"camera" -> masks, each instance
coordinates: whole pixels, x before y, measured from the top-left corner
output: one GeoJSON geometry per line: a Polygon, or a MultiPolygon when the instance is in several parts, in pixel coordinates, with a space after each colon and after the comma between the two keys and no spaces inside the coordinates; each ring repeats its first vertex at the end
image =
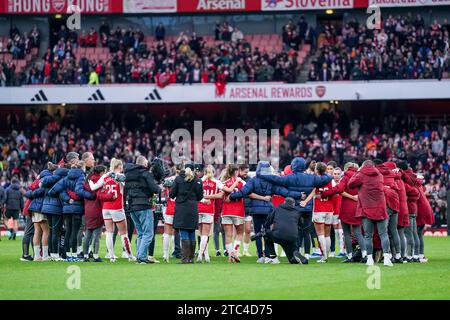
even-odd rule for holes
{"type": "Polygon", "coordinates": [[[169,165],[166,161],[160,158],[157,157],[152,160],[151,165],[151,170],[155,179],[159,185],[165,178],[166,178],[170,176],[171,173],[169,165]]]}
{"type": "Polygon", "coordinates": [[[261,228],[263,229],[259,232],[250,237],[251,241],[254,241],[258,239],[262,238],[266,236],[266,232],[264,228],[261,228]]]}

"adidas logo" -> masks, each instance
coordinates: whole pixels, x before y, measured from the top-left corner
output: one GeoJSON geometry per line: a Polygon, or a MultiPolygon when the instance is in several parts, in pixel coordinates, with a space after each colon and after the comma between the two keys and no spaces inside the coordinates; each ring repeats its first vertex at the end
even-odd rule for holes
{"type": "Polygon", "coordinates": [[[91,101],[95,100],[96,101],[105,101],[105,99],[103,95],[99,89],[97,89],[91,96],[88,100],[91,101]]]}
{"type": "Polygon", "coordinates": [[[39,92],[32,98],[31,99],[32,102],[39,101],[39,102],[44,101],[48,101],[48,100],[44,92],[42,91],[44,90],[39,90],[39,92]]]}
{"type": "Polygon", "coordinates": [[[156,90],[158,89],[154,89],[153,92],[148,95],[148,96],[144,99],[148,101],[149,100],[162,100],[162,99],[158,91],[156,90]]]}

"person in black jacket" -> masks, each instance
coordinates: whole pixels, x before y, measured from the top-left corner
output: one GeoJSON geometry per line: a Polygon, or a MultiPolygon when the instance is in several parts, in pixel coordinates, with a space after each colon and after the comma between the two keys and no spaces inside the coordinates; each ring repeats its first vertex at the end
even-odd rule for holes
{"type": "Polygon", "coordinates": [[[152,201],[153,194],[161,193],[161,189],[156,183],[152,173],[148,169],[148,161],[143,155],[136,158],[136,164],[127,164],[124,171],[125,175],[125,212],[130,214],[137,231],[137,262],[144,264],[153,263],[147,259],[147,250],[154,236],[154,216],[152,210],[152,201]]]}
{"type": "Polygon", "coordinates": [[[5,216],[4,223],[7,227],[9,218],[13,218],[14,223],[13,228],[8,231],[10,231],[10,235],[9,239],[16,240],[16,235],[18,228],[18,223],[19,215],[22,211],[24,207],[24,203],[23,196],[22,192],[20,190],[21,188],[18,180],[14,178],[11,182],[11,185],[7,188],[6,192],[5,203],[5,216]]]}
{"type": "Polygon", "coordinates": [[[169,194],[170,198],[175,199],[176,205],[175,210],[173,227],[179,229],[182,246],[181,245],[182,259],[180,263],[185,264],[190,263],[194,263],[195,248],[196,246],[195,231],[198,227],[198,201],[202,200],[203,196],[203,189],[202,182],[194,173],[194,168],[190,167],[185,167],[175,179],[169,194]]]}
{"type": "Polygon", "coordinates": [[[300,214],[295,207],[295,200],[290,197],[286,197],[285,202],[277,207],[273,212],[269,214],[265,223],[265,229],[251,238],[254,240],[264,235],[265,242],[269,253],[269,259],[267,263],[279,263],[274,247],[274,243],[281,245],[290,263],[295,264],[307,264],[308,260],[300,254],[297,249],[298,227],[300,218],[300,214]]]}

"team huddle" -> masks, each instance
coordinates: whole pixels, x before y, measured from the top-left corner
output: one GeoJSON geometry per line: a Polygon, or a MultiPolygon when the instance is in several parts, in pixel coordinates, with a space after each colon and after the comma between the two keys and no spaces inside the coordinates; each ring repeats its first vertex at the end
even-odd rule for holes
{"type": "Polygon", "coordinates": [[[327,164],[297,157],[280,172],[276,172],[267,161],[259,161],[255,174],[250,177],[248,165],[228,165],[218,174],[212,164],[205,167],[192,163],[175,165],[162,179],[145,157],[139,156],[134,164],[123,164],[121,160],[112,159],[109,168],[96,164],[92,153],[86,152],[81,156],[71,151],[59,164],[49,163],[29,188],[23,213],[27,215],[23,246],[22,260],[35,261],[68,261],[103,262],[99,255],[101,235],[105,231],[107,259],[114,263],[118,258],[114,253],[115,235],[121,236],[122,258],[142,264],[159,262],[154,257],[154,245],[158,219],[154,214],[155,208],[161,207],[164,230],[162,237],[164,263],[180,248],[179,263],[210,262],[209,249],[210,237],[214,236],[216,256],[221,256],[218,237],[221,231],[224,244],[224,255],[230,263],[239,263],[241,256],[251,256],[249,251],[250,241],[256,241],[257,263],[280,263],[275,245],[280,245],[289,262],[306,264],[315,256],[321,257],[316,262],[325,263],[334,255],[332,241],[339,245],[339,256],[346,263],[361,262],[371,265],[382,260],[387,267],[394,263],[425,262],[423,235],[425,225],[433,224],[433,214],[422,187],[423,177],[414,173],[405,162],[383,162],[377,159],[365,161],[361,166],[352,162],[346,163],[342,171],[333,160],[327,164]],[[130,244],[135,230],[137,234],[135,255],[130,244]],[[164,207],[155,203],[159,194],[159,200],[166,199],[164,207]],[[32,236],[34,257],[28,252],[32,236]]]}

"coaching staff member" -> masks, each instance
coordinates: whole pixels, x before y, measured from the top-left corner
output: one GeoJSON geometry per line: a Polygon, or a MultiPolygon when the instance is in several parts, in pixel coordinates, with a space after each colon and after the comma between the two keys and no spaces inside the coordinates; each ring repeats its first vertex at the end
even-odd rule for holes
{"type": "Polygon", "coordinates": [[[269,252],[269,262],[276,258],[276,253],[274,247],[274,243],[281,245],[288,259],[291,264],[308,264],[308,259],[302,256],[297,249],[298,230],[300,217],[300,213],[295,207],[295,200],[290,197],[286,197],[284,203],[278,206],[273,212],[269,214],[266,220],[263,231],[252,237],[252,240],[256,240],[259,237],[263,236],[266,244],[267,249],[269,252]]]}
{"type": "Polygon", "coordinates": [[[136,164],[127,164],[124,171],[125,175],[125,211],[130,214],[137,231],[137,263],[150,263],[147,257],[147,250],[154,236],[153,225],[154,216],[152,210],[152,200],[153,194],[157,194],[162,190],[156,183],[152,173],[148,169],[148,160],[142,156],[136,158],[136,164]]]}
{"type": "Polygon", "coordinates": [[[202,181],[194,174],[194,165],[188,164],[185,169],[180,171],[179,175],[175,179],[169,193],[170,198],[175,199],[176,204],[173,223],[173,227],[179,230],[181,241],[181,250],[182,260],[178,263],[185,264],[194,263],[195,248],[196,246],[195,231],[198,227],[198,201],[202,200],[203,196],[203,188],[202,181]]]}

